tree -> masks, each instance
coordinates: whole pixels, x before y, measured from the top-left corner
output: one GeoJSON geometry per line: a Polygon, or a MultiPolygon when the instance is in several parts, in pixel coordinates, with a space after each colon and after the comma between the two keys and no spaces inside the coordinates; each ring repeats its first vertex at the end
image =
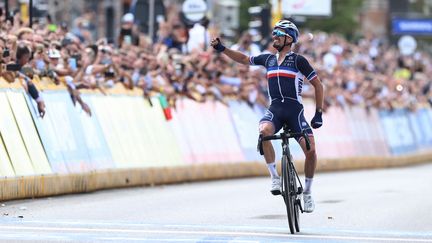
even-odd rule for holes
{"type": "Polygon", "coordinates": [[[239,33],[241,33],[243,31],[248,29],[248,25],[250,20],[249,12],[248,11],[249,7],[258,6],[264,4],[269,4],[269,0],[251,0],[247,1],[240,1],[240,29],[239,33]]]}
{"type": "Polygon", "coordinates": [[[350,39],[353,37],[359,26],[358,17],[360,13],[363,1],[361,0],[332,0],[332,16],[325,18],[321,17],[319,18],[315,18],[311,17],[304,23],[303,27],[309,28],[313,30],[321,30],[325,32],[334,33],[339,33],[350,39]]]}

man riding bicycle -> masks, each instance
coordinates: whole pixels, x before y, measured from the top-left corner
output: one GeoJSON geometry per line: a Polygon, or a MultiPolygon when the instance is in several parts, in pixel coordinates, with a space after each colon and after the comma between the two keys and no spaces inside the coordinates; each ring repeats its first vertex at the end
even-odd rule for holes
{"type": "MultiPolygon", "coordinates": [[[[310,150],[306,150],[306,144],[302,137],[296,138],[302,149],[305,155],[305,186],[303,194],[304,204],[304,211],[309,213],[313,211],[315,206],[311,194],[311,187],[317,161],[317,157],[315,149],[315,144],[312,130],[306,120],[305,120],[301,94],[304,79],[306,79],[311,83],[315,90],[316,111],[311,123],[312,127],[316,129],[322,126],[322,112],[324,91],[323,86],[318,76],[305,57],[291,51],[292,44],[297,42],[299,37],[299,32],[297,27],[291,22],[287,20],[280,20],[274,27],[272,34],[273,46],[278,52],[275,54],[263,54],[256,56],[247,56],[240,52],[226,48],[217,37],[211,41],[211,46],[217,51],[225,54],[233,60],[244,65],[261,65],[265,67],[267,72],[268,86],[269,94],[271,102],[270,106],[259,123],[259,130],[260,136],[270,136],[276,133],[282,128],[283,124],[287,124],[293,132],[299,132],[306,130],[310,138],[310,150]]],[[[280,178],[276,169],[274,149],[270,141],[263,141],[263,147],[264,155],[272,180],[271,191],[273,195],[277,195],[281,193],[281,185],[280,178]]]]}

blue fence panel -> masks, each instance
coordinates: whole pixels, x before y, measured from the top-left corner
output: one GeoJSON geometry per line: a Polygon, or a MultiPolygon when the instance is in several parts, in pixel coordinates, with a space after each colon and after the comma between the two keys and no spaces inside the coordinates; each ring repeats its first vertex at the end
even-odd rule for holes
{"type": "Polygon", "coordinates": [[[95,169],[116,168],[110,151],[98,119],[94,113],[95,109],[93,107],[90,97],[87,95],[82,95],[82,99],[87,103],[93,112],[93,115],[90,117],[83,111],[79,105],[76,106],[75,113],[77,113],[79,117],[79,121],[77,124],[77,128],[83,131],[83,135],[86,146],[92,167],[95,169]]]}
{"type": "MultiPolygon", "coordinates": [[[[33,99],[26,94],[26,100],[28,105],[39,135],[46,154],[52,170],[55,173],[68,173],[68,169],[65,163],[61,148],[58,145],[62,142],[58,139],[60,139],[54,131],[52,122],[49,116],[54,116],[55,114],[51,112],[49,107],[46,109],[50,110],[46,113],[44,118],[40,117],[37,111],[37,106],[33,99]]],[[[44,99],[46,94],[44,93],[44,99]]]]}
{"type": "Polygon", "coordinates": [[[62,152],[64,160],[68,168],[69,172],[84,172],[95,168],[89,163],[90,159],[85,140],[82,127],[78,115],[79,115],[75,109],[68,93],[64,92],[50,92],[43,96],[47,104],[47,112],[51,113],[49,117],[52,122],[53,128],[58,138],[59,144],[57,144],[62,152]]]}
{"type": "Polygon", "coordinates": [[[421,109],[417,111],[409,113],[409,118],[411,126],[412,129],[415,137],[417,146],[420,147],[430,147],[432,144],[432,120],[429,118],[427,109],[421,109]]]}
{"type": "Polygon", "coordinates": [[[384,129],[385,133],[385,137],[392,154],[397,155],[415,151],[417,147],[414,132],[411,127],[408,117],[407,111],[402,109],[398,109],[390,112],[388,111],[379,111],[381,123],[384,129]]]}

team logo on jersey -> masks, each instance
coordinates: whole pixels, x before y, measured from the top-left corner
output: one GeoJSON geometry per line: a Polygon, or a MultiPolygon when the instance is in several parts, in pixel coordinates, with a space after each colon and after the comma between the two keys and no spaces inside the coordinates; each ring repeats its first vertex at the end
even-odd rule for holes
{"type": "Polygon", "coordinates": [[[269,66],[275,66],[276,63],[276,59],[272,58],[269,60],[269,66]]]}
{"type": "Polygon", "coordinates": [[[273,113],[271,111],[267,110],[266,111],[263,118],[264,119],[272,121],[273,117],[273,113]]]}
{"type": "Polygon", "coordinates": [[[308,127],[308,124],[306,122],[302,122],[302,126],[304,127],[308,127]]]}

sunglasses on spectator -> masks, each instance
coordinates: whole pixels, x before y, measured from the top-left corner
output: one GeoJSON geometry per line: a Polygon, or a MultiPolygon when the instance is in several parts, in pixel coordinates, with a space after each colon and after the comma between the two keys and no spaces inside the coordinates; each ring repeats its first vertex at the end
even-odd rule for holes
{"type": "Polygon", "coordinates": [[[272,31],[272,36],[282,37],[285,36],[289,36],[288,34],[278,29],[276,29],[272,31]]]}

